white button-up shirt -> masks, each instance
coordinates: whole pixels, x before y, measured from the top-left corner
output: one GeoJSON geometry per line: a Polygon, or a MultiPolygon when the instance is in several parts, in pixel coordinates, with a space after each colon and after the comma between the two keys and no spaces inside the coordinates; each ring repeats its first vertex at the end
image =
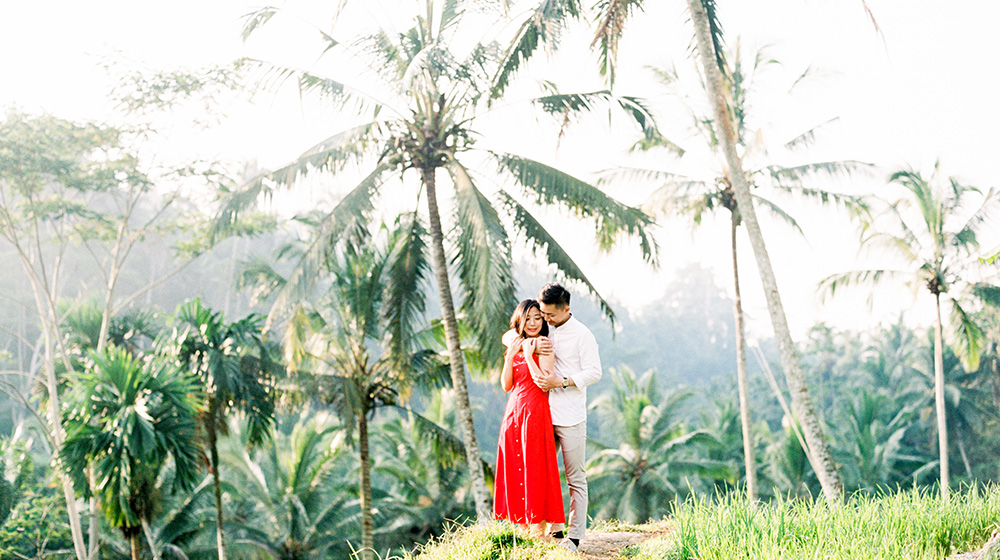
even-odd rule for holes
{"type": "Polygon", "coordinates": [[[553,425],[558,426],[573,426],[586,420],[587,406],[586,387],[600,380],[602,376],[602,369],[596,339],[590,330],[573,316],[557,328],[549,325],[549,338],[552,342],[555,356],[554,371],[556,375],[573,379],[574,386],[549,390],[549,401],[553,425]]]}

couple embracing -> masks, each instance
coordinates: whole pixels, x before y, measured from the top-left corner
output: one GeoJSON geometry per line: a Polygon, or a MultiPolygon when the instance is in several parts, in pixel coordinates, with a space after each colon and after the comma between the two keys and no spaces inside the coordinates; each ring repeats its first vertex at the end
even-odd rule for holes
{"type": "Polygon", "coordinates": [[[537,300],[524,300],[515,308],[504,342],[507,347],[501,378],[503,389],[510,393],[500,432],[496,473],[494,512],[496,519],[505,519],[526,527],[533,536],[545,538],[548,524],[552,539],[564,539],[560,545],[575,552],[584,537],[587,523],[588,491],[585,473],[586,421],[586,386],[598,381],[602,374],[596,341],[591,331],[570,313],[570,293],[559,284],[551,283],[542,287],[537,300]],[[565,520],[556,454],[561,449],[570,498],[569,528],[564,534],[565,520]]]}

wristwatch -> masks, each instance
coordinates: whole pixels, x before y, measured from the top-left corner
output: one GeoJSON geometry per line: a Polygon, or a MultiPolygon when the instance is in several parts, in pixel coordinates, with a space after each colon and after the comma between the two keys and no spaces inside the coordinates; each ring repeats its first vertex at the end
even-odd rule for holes
{"type": "Polygon", "coordinates": [[[568,388],[569,386],[569,378],[565,377],[563,377],[562,380],[562,388],[568,388]]]}

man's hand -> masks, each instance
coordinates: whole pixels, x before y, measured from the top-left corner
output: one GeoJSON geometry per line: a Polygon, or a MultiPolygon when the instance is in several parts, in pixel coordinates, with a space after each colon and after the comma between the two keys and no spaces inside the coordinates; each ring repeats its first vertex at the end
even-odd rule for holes
{"type": "Polygon", "coordinates": [[[549,355],[553,354],[553,346],[550,340],[546,337],[537,337],[535,347],[535,353],[539,355],[549,355]]]}
{"type": "Polygon", "coordinates": [[[547,372],[541,369],[541,374],[537,376],[533,374],[533,380],[538,387],[543,391],[547,391],[554,388],[561,388],[562,386],[563,378],[551,372],[547,372]]]}

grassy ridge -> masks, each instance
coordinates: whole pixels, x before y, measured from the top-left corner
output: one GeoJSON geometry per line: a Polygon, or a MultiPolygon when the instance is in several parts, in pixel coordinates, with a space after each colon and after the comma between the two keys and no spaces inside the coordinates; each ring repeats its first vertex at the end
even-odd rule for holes
{"type": "Polygon", "coordinates": [[[555,544],[537,541],[524,535],[513,525],[506,523],[495,523],[485,526],[479,525],[457,528],[436,541],[418,549],[415,554],[406,554],[403,560],[492,560],[572,560],[580,558],[559,548],[555,544]]]}
{"type": "Polygon", "coordinates": [[[735,496],[689,501],[676,507],[673,518],[675,532],[664,538],[648,541],[629,550],[626,555],[637,560],[831,559],[836,560],[860,560],[941,559],[954,553],[978,549],[985,542],[1000,519],[1000,488],[972,489],[955,493],[947,505],[925,492],[914,490],[876,496],[854,496],[842,508],[832,509],[821,502],[779,501],[754,509],[743,499],[735,496]]]}
{"type": "MultiPolygon", "coordinates": [[[[661,532],[665,525],[671,529],[665,536],[653,538],[623,551],[621,556],[634,560],[827,560],[925,560],[946,558],[954,553],[980,549],[1000,521],[1000,488],[991,486],[984,489],[969,488],[954,494],[947,505],[925,491],[911,490],[874,496],[856,495],[840,508],[831,508],[823,502],[780,500],[753,508],[744,498],[733,495],[711,499],[688,500],[674,508],[673,516],[663,521],[637,526],[608,522],[595,523],[594,531],[661,532]]],[[[559,549],[553,544],[539,542],[524,536],[511,524],[498,523],[485,526],[457,527],[439,540],[405,556],[403,560],[571,560],[579,557],[559,549]]]]}

